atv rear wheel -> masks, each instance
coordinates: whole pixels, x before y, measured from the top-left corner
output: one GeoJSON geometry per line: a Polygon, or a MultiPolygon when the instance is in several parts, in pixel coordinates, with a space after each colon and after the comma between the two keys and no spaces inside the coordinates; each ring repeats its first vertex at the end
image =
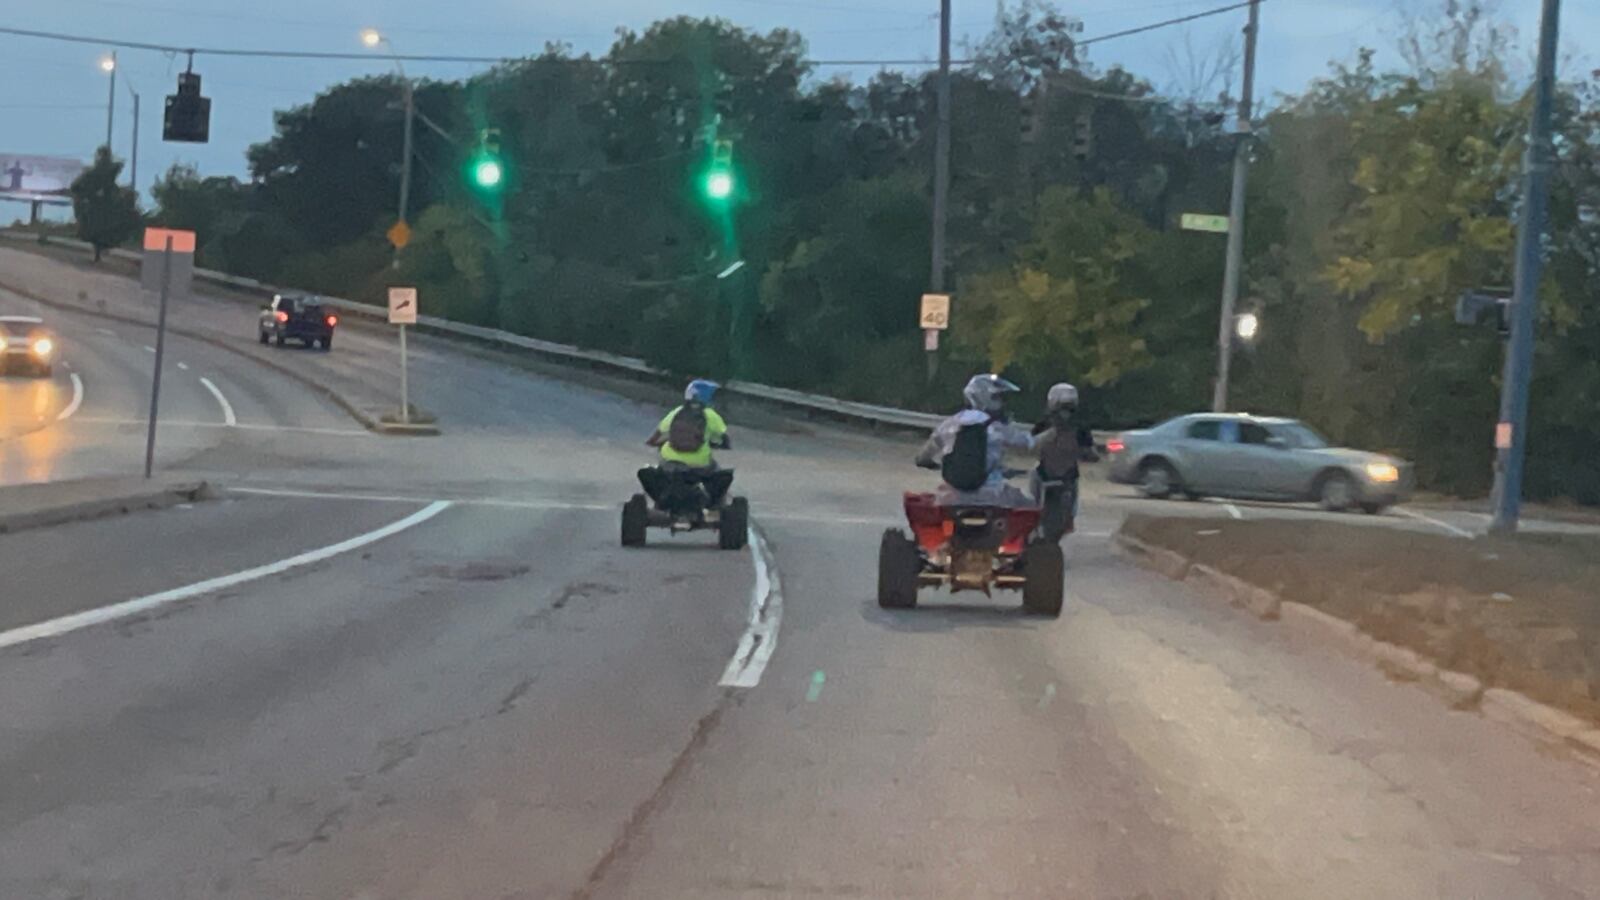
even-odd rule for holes
{"type": "Polygon", "coordinates": [[[622,507],[621,524],[621,544],[625,547],[641,547],[646,545],[649,510],[647,498],[642,494],[636,494],[622,507]]]}
{"type": "Polygon", "coordinates": [[[1024,609],[1031,614],[1058,618],[1062,611],[1064,599],[1064,555],[1059,542],[1038,542],[1028,546],[1021,557],[1024,577],[1023,600],[1024,609]]]}
{"type": "Polygon", "coordinates": [[[741,550],[747,545],[749,522],[748,500],[743,497],[734,497],[723,510],[718,523],[719,541],[720,548],[726,550],[741,550]]]}
{"type": "Polygon", "coordinates": [[[916,544],[897,529],[887,529],[883,535],[880,545],[878,581],[878,605],[885,609],[908,609],[916,607],[921,561],[916,544]]]}

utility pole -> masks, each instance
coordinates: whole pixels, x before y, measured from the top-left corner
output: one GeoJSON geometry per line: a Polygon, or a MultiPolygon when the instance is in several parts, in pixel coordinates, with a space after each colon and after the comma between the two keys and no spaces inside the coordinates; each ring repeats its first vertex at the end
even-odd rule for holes
{"type": "MultiPolygon", "coordinates": [[[[937,88],[937,121],[934,168],[930,292],[937,294],[945,292],[947,207],[950,176],[951,104],[950,67],[951,21],[951,0],[941,0],[940,25],[939,70],[937,88]]],[[[927,366],[928,380],[932,382],[937,372],[937,331],[928,334],[927,366]]]]}
{"type": "Polygon", "coordinates": [[[139,142],[140,94],[132,90],[131,82],[126,82],[129,86],[129,90],[132,95],[133,107],[132,148],[130,171],[130,184],[137,194],[139,190],[138,176],[139,142]]]}
{"type": "Polygon", "coordinates": [[[1252,143],[1252,129],[1253,97],[1260,0],[1251,0],[1248,23],[1245,33],[1245,51],[1243,81],[1236,128],[1237,133],[1230,204],[1228,241],[1218,338],[1219,362],[1213,397],[1213,412],[1227,411],[1234,328],[1234,317],[1240,288],[1248,172],[1252,143]]]}
{"type": "Polygon", "coordinates": [[[1524,161],[1524,183],[1510,315],[1510,335],[1504,370],[1500,415],[1495,436],[1496,460],[1491,533],[1508,534],[1517,531],[1526,451],[1527,424],[1542,257],[1542,240],[1546,225],[1552,150],[1551,126],[1559,26],[1560,0],[1544,0],[1543,4],[1533,106],[1524,161]]]}

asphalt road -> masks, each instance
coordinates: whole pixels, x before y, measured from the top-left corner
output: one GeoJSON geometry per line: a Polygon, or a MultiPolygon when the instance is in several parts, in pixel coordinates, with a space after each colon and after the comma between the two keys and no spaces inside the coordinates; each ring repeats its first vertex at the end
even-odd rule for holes
{"type": "MultiPolygon", "coordinates": [[[[1222,505],[1150,504],[1095,485],[1070,548],[1069,606],[1059,622],[1021,617],[1013,596],[936,598],[917,611],[887,615],[872,603],[877,535],[897,518],[898,492],[927,480],[907,465],[908,443],[735,414],[739,490],[749,495],[760,531],[756,552],[719,552],[706,536],[662,537],[640,552],[617,548],[617,511],[659,408],[421,341],[419,396],[450,425],[441,439],[366,436],[304,388],[213,345],[175,342],[169,466],[234,487],[225,501],[0,537],[0,898],[1001,897],[1600,897],[1600,773],[1470,713],[1450,712],[1420,690],[1214,605],[1113,555],[1107,535],[1131,507],[1229,514],[1222,505]],[[228,426],[202,374],[234,404],[236,426],[228,426]]],[[[1,454],[16,440],[52,440],[7,477],[103,474],[143,444],[133,420],[148,373],[138,327],[58,321],[85,392],[69,421],[49,420],[72,382],[4,388],[47,393],[42,415],[7,402],[1,454]]],[[[326,379],[371,380],[384,368],[386,341],[350,329],[333,353],[296,356],[326,379]]],[[[198,313],[222,322],[242,311],[216,303],[198,313]]],[[[1240,516],[1315,513],[1237,506],[1240,516]]],[[[1442,527],[1397,515],[1392,527],[1442,527]]]]}

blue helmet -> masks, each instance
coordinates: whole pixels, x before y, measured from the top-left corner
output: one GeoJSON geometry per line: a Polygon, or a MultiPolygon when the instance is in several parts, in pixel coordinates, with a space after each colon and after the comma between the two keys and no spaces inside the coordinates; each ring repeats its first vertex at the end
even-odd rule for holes
{"type": "Polygon", "coordinates": [[[695,379],[688,384],[684,396],[687,402],[697,403],[704,406],[711,406],[716,393],[720,387],[719,383],[706,379],[695,379]]]}

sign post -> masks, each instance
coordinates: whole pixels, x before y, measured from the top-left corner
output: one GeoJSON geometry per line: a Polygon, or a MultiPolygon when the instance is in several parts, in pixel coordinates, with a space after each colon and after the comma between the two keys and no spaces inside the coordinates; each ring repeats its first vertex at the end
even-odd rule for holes
{"type": "Polygon", "coordinates": [[[925,348],[928,354],[928,381],[932,382],[937,372],[937,352],[940,340],[940,332],[949,328],[950,304],[950,296],[946,294],[929,293],[922,295],[919,319],[920,327],[924,330],[925,348]]]}
{"type": "Polygon", "coordinates": [[[192,277],[195,232],[151,228],[146,230],[142,268],[142,279],[144,287],[159,290],[159,300],[155,357],[143,477],[152,478],[164,355],[167,312],[175,276],[179,281],[177,287],[179,293],[187,295],[192,277]]]}
{"type": "Polygon", "coordinates": [[[413,287],[390,287],[388,293],[388,321],[399,327],[401,423],[410,425],[407,346],[407,326],[415,324],[417,320],[418,290],[413,287]]]}

